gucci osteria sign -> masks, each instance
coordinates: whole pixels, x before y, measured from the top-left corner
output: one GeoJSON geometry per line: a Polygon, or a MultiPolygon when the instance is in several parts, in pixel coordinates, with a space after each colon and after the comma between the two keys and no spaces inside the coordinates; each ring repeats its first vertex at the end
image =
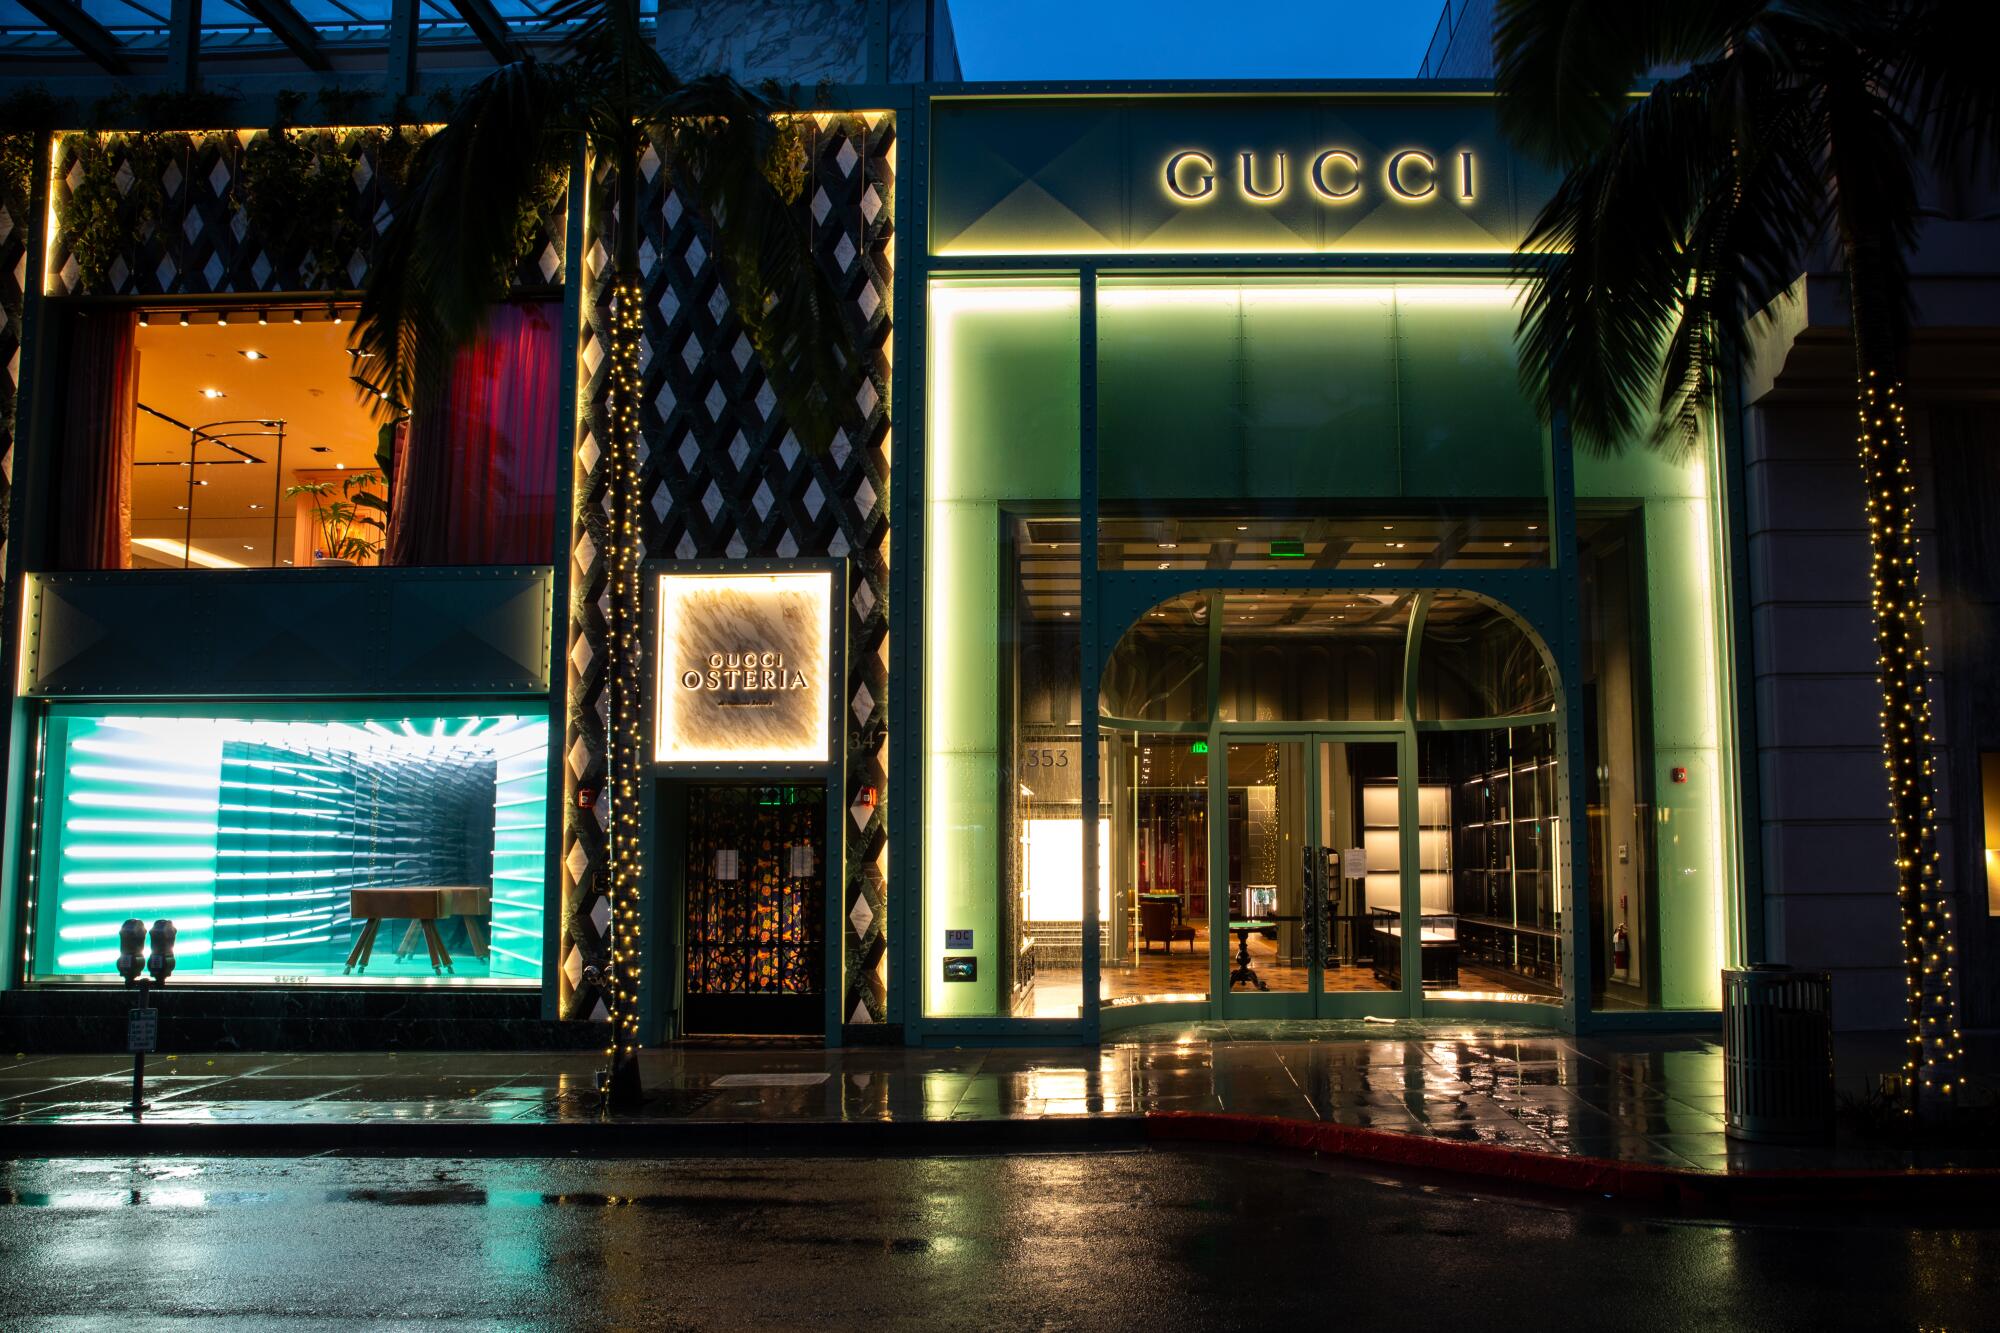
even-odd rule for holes
{"type": "Polygon", "coordinates": [[[829,749],[829,671],[831,659],[832,574],[824,571],[658,575],[655,655],[655,760],[661,763],[825,762],[829,749]]]}

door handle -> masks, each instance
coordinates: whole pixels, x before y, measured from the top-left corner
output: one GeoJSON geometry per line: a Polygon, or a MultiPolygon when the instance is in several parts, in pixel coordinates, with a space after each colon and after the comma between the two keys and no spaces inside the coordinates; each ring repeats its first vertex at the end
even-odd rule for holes
{"type": "Polygon", "coordinates": [[[1318,849],[1308,842],[1302,849],[1303,864],[1302,883],[1303,912],[1306,928],[1306,951],[1309,962],[1324,966],[1324,954],[1322,946],[1321,902],[1322,898],[1321,876],[1318,871],[1318,849]]]}

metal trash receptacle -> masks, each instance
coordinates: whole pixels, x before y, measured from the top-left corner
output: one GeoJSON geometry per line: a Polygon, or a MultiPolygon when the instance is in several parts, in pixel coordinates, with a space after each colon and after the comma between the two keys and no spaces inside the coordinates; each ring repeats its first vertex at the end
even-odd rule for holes
{"type": "Polygon", "coordinates": [[[1835,1109],[1831,1016],[1831,981],[1829,973],[1797,970],[1784,965],[1760,964],[1747,969],[1723,971],[1725,1130],[1729,1138],[1758,1142],[1823,1142],[1833,1138],[1835,1109]]]}

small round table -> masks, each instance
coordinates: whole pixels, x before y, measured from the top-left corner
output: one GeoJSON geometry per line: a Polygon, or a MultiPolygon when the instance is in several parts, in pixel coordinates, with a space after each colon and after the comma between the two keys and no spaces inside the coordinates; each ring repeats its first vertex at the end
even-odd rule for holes
{"type": "Polygon", "coordinates": [[[1268,991],[1268,986],[1257,974],[1252,966],[1248,940],[1250,933],[1270,929],[1274,925],[1273,921],[1258,919],[1228,922],[1228,929],[1235,933],[1239,943],[1235,969],[1231,972],[1228,982],[1230,990],[1245,982],[1252,984],[1260,991],[1268,991]]]}

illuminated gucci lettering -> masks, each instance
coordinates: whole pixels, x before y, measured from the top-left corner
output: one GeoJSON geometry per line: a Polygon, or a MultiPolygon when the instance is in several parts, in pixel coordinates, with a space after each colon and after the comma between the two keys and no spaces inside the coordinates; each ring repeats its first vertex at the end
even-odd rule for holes
{"type": "Polygon", "coordinates": [[[1286,154],[1282,152],[1275,153],[1276,165],[1275,183],[1269,191],[1258,190],[1255,183],[1256,169],[1256,154],[1249,152],[1240,153],[1241,169],[1241,188],[1245,197],[1255,202],[1270,202],[1283,197],[1286,187],[1286,154]]]}
{"type": "Polygon", "coordinates": [[[1360,191],[1361,162],[1355,154],[1347,150],[1335,148],[1324,151],[1315,158],[1311,171],[1311,181],[1317,193],[1329,201],[1339,202],[1354,198],[1360,191]],[[1344,188],[1335,187],[1334,180],[1346,180],[1344,188]]]}
{"type": "Polygon", "coordinates": [[[680,683],[686,690],[770,691],[804,689],[807,683],[803,674],[785,667],[782,653],[769,651],[749,651],[740,653],[711,653],[707,660],[707,670],[691,669],[681,672],[680,683]]]}
{"type": "Polygon", "coordinates": [[[1198,201],[1213,195],[1215,163],[1213,157],[1198,151],[1188,150],[1176,153],[1168,159],[1165,172],[1166,189],[1176,198],[1186,202],[1198,201]],[[1186,172],[1182,169],[1189,163],[1197,164],[1195,170],[1186,172]]]}
{"type": "MultiPolygon", "coordinates": [[[[1476,199],[1476,155],[1471,151],[1458,151],[1456,173],[1452,172],[1449,154],[1443,157],[1423,148],[1400,148],[1381,160],[1380,186],[1391,197],[1403,203],[1422,203],[1454,192],[1459,203],[1470,204],[1476,199]]],[[[1365,197],[1371,168],[1360,152],[1342,147],[1327,147],[1312,157],[1305,176],[1313,196],[1326,205],[1343,205],[1365,197]]],[[[1242,150],[1236,153],[1235,192],[1242,201],[1268,206],[1285,198],[1291,186],[1286,151],[1242,150]]],[[[1180,205],[1204,202],[1218,196],[1217,156],[1202,149],[1184,148],[1171,153],[1164,161],[1162,184],[1167,195],[1180,205]]]]}

